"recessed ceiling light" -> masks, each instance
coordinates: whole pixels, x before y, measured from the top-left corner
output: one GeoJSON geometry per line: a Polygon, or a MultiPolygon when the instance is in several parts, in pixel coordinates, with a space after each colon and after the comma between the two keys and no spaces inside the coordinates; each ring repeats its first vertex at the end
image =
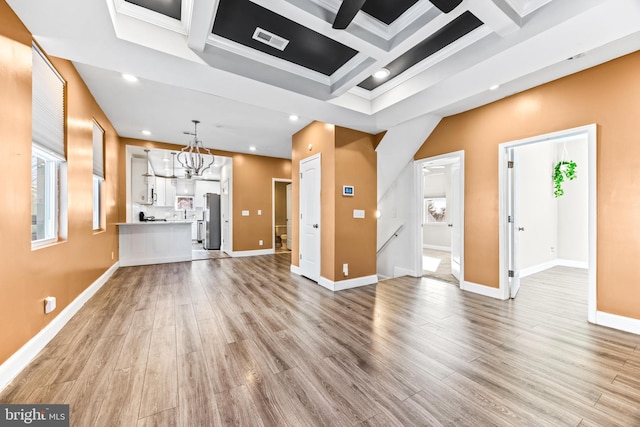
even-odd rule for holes
{"type": "Polygon", "coordinates": [[[256,151],[256,147],[255,146],[251,146],[249,147],[250,151],[256,151]]]}
{"type": "Polygon", "coordinates": [[[144,135],[151,135],[151,132],[148,130],[142,130],[141,134],[142,133],[144,135]]]}
{"type": "Polygon", "coordinates": [[[493,91],[494,90],[498,89],[501,86],[498,84],[494,84],[496,85],[491,86],[489,89],[493,91]]]}
{"type": "Polygon", "coordinates": [[[139,79],[135,76],[130,74],[122,74],[122,77],[129,82],[137,82],[138,80],[139,79]]]}
{"type": "Polygon", "coordinates": [[[300,116],[293,114],[289,116],[289,119],[292,121],[296,121],[300,118],[298,117],[300,116]]]}
{"type": "Polygon", "coordinates": [[[380,70],[376,71],[373,75],[374,78],[377,79],[383,79],[389,76],[390,74],[390,70],[386,68],[381,68],[380,70]]]}

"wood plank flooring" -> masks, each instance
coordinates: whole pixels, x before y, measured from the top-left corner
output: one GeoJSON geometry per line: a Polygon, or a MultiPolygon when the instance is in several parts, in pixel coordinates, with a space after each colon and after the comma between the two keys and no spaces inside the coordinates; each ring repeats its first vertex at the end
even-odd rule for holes
{"type": "Polygon", "coordinates": [[[422,278],[397,278],[366,287],[332,293],[306,279],[289,273],[289,253],[249,258],[235,258],[150,266],[121,268],[20,375],[0,395],[1,403],[70,403],[72,426],[543,426],[640,426],[640,337],[586,323],[586,276],[581,270],[558,268],[524,279],[517,300],[499,301],[461,291],[455,286],[422,278]]]}

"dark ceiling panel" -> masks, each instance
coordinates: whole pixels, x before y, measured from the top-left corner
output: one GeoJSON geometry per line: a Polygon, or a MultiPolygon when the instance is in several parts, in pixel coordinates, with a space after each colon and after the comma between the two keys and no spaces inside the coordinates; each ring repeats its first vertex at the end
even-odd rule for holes
{"type": "Polygon", "coordinates": [[[181,8],[182,0],[164,0],[160,1],[156,0],[125,0],[126,2],[142,7],[167,16],[181,21],[181,8]]]}
{"type": "Polygon", "coordinates": [[[248,0],[220,0],[214,23],[212,33],[249,47],[329,76],[357,54],[357,51],[264,8],[248,0]],[[252,39],[256,26],[290,41],[287,47],[282,51],[252,39]]]}
{"type": "Polygon", "coordinates": [[[446,25],[402,55],[395,59],[385,67],[391,71],[390,75],[385,79],[376,79],[369,77],[357,86],[368,90],[372,90],[389,80],[399,75],[411,67],[438,51],[479,27],[484,23],[470,12],[467,11],[446,25]]]}
{"type": "Polygon", "coordinates": [[[367,0],[361,10],[371,16],[388,25],[389,25],[393,22],[417,2],[419,0],[367,0]]]}

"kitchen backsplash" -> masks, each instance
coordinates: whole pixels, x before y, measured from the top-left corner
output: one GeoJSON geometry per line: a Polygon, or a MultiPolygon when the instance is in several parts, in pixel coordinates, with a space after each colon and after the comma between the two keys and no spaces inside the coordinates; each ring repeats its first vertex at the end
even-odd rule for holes
{"type": "Polygon", "coordinates": [[[146,217],[152,216],[157,219],[176,220],[203,220],[203,208],[197,208],[194,210],[186,210],[186,219],[184,210],[177,211],[171,207],[163,207],[148,205],[133,204],[132,205],[133,209],[132,216],[134,222],[137,222],[141,211],[145,214],[146,217]]]}

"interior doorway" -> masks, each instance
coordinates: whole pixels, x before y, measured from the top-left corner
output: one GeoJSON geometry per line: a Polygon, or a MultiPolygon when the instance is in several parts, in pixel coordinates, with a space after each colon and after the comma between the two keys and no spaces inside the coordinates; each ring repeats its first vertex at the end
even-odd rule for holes
{"type": "Polygon", "coordinates": [[[419,235],[418,261],[417,265],[421,266],[422,276],[462,286],[463,281],[464,257],[463,251],[464,243],[464,152],[460,151],[440,156],[429,158],[416,162],[416,170],[420,224],[419,235]]]}
{"type": "Polygon", "coordinates": [[[316,282],[320,282],[321,260],[321,155],[319,153],[300,161],[300,200],[299,204],[300,208],[300,230],[299,234],[300,238],[299,242],[300,256],[300,274],[316,282]]]}
{"type": "MultiPolygon", "coordinates": [[[[595,248],[596,178],[595,168],[596,126],[591,125],[507,143],[500,145],[500,288],[505,298],[516,298],[521,292],[522,286],[531,286],[551,296],[548,303],[554,303],[553,295],[561,296],[571,288],[572,299],[584,299],[587,303],[589,321],[595,322],[596,306],[595,278],[596,254],[595,248]]],[[[559,310],[567,307],[566,303],[559,306],[559,310]]]]}
{"type": "Polygon", "coordinates": [[[291,239],[290,229],[291,215],[291,206],[290,193],[291,179],[281,179],[273,178],[272,203],[273,208],[272,217],[274,252],[278,253],[283,252],[290,252],[291,248],[290,238],[291,239]]]}

